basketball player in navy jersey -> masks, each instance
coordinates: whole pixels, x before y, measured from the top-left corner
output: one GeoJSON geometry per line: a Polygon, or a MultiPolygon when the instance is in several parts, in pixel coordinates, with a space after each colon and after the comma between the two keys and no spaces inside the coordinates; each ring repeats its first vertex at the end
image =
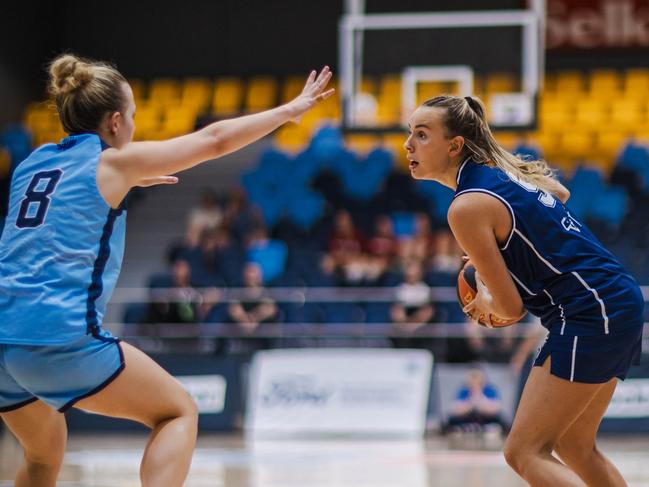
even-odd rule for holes
{"type": "Polygon", "coordinates": [[[50,87],[62,124],[69,136],[57,144],[47,144],[34,151],[13,173],[8,214],[0,243],[0,415],[24,449],[24,461],[18,470],[15,486],[54,487],[63,458],[67,432],[63,411],[73,407],[105,415],[135,420],[153,429],[141,463],[140,475],[143,486],[181,487],[188,473],[197,432],[197,412],[195,404],[178,382],[143,353],[116,338],[101,328],[104,310],[118,276],[122,259],[125,228],[124,200],[131,187],[176,182],[170,175],[234,151],[266,135],[289,120],[298,121],[301,115],[332,94],[333,90],[324,91],[331,76],[329,69],[311,73],[301,94],[291,102],[271,110],[231,120],[220,121],[188,135],[164,141],[133,142],[135,106],[132,90],[122,74],[108,65],[63,54],[50,65],[50,87]]]}
{"type": "Polygon", "coordinates": [[[477,297],[464,310],[472,316],[493,314],[505,318],[517,319],[527,310],[538,316],[548,331],[548,338],[540,350],[524,390],[504,451],[507,463],[532,486],[622,486],[627,485],[618,470],[596,447],[596,432],[613,394],[618,378],[624,379],[630,366],[640,356],[644,303],[641,291],[633,279],[585,226],[572,216],[564,204],[570,194],[554,177],[547,164],[541,161],[524,161],[507,152],[497,144],[486,122],[484,107],[478,99],[470,97],[439,96],[429,100],[415,110],[409,121],[409,136],[405,144],[413,178],[434,180],[454,190],[455,195],[448,211],[449,224],[456,238],[475,266],[480,277],[477,297]]]}

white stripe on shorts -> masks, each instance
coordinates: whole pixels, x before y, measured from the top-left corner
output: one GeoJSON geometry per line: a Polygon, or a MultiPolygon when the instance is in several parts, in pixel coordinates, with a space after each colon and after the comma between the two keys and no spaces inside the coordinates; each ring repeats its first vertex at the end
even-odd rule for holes
{"type": "Polygon", "coordinates": [[[573,382],[574,380],[575,363],[576,357],[577,340],[578,338],[579,337],[575,336],[573,342],[572,357],[571,364],[570,381],[573,382]]]}

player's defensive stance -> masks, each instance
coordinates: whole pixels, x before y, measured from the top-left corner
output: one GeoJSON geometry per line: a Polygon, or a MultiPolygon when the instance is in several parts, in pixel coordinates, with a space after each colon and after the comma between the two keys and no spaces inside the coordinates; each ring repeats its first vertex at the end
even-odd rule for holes
{"type": "Polygon", "coordinates": [[[494,139],[487,124],[483,105],[474,97],[440,96],[429,100],[415,110],[409,121],[410,133],[405,145],[413,177],[438,181],[456,192],[447,215],[451,230],[475,266],[482,280],[475,300],[464,309],[474,317],[493,314],[505,318],[515,318],[522,315],[525,308],[539,317],[549,332],[547,340],[540,350],[524,390],[504,451],[507,463],[532,486],[625,486],[625,482],[617,469],[596,447],[596,433],[619,378],[624,379],[630,366],[640,356],[644,303],[641,291],[633,279],[585,226],[571,215],[564,204],[569,195],[543,161],[523,161],[501,148],[494,139]]]}
{"type": "Polygon", "coordinates": [[[294,120],[332,94],[333,90],[324,91],[331,76],[329,69],[311,73],[301,94],[291,102],[265,112],[217,122],[191,134],[165,141],[132,142],[136,109],[131,89],[123,76],[112,66],[63,54],[50,65],[50,87],[62,124],[69,136],[57,144],[47,144],[37,149],[15,169],[11,184],[9,210],[0,246],[0,415],[24,448],[24,461],[17,472],[16,486],[54,487],[63,458],[67,432],[63,412],[72,406],[112,417],[127,418],[147,425],[152,431],[142,459],[140,475],[143,486],[180,487],[188,473],[197,432],[197,412],[195,404],[178,382],[146,355],[101,328],[105,307],[119,274],[123,252],[125,229],[124,199],[131,187],[177,182],[173,174],[234,151],[258,139],[290,120],[294,120]]]}

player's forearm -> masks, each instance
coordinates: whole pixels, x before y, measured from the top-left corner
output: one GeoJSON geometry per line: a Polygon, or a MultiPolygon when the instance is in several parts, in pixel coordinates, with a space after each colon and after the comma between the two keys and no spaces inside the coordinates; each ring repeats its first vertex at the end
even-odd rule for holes
{"type": "Polygon", "coordinates": [[[206,134],[215,141],[213,158],[216,158],[235,151],[263,137],[290,120],[295,116],[289,103],[272,109],[254,114],[216,122],[202,129],[206,134]]]}

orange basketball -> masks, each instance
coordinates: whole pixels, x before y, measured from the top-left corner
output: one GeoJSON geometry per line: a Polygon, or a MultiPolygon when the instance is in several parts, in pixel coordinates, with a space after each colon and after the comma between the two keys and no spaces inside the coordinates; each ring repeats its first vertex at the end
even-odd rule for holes
{"type": "MultiPolygon", "coordinates": [[[[457,289],[459,302],[462,308],[472,301],[475,297],[477,293],[476,270],[474,266],[468,260],[459,272],[458,276],[457,289]]],[[[491,325],[485,320],[485,316],[481,314],[477,321],[480,325],[491,328],[497,328],[509,326],[518,322],[522,317],[515,319],[504,319],[492,314],[490,315],[491,321],[491,325]]]]}

